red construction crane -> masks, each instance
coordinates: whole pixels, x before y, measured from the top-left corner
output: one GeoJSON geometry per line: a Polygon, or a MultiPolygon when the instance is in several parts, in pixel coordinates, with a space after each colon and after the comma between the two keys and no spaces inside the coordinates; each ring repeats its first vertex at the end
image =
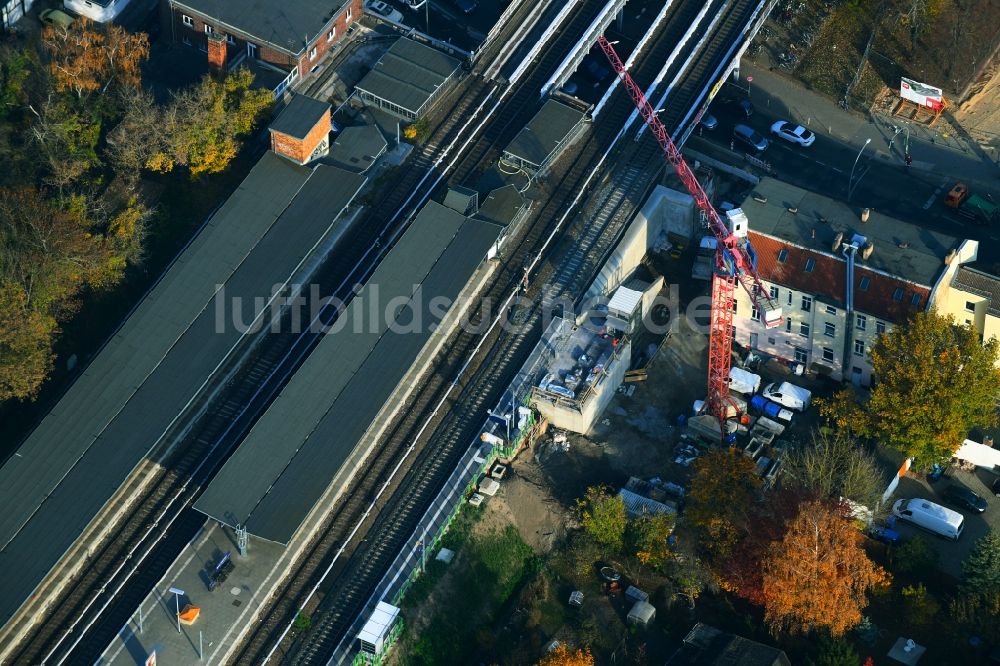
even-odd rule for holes
{"type": "Polygon", "coordinates": [[[747,219],[741,210],[729,211],[725,221],[721,218],[650,104],[628,73],[612,45],[605,37],[600,36],[598,43],[621,79],[644,121],[659,143],[666,157],[693,198],[717,244],[712,282],[712,297],[708,373],[707,409],[718,418],[723,439],[727,432],[726,422],[731,406],[736,407],[729,394],[733,325],[734,295],[737,282],[746,290],[766,327],[775,328],[783,322],[781,308],[763,287],[756,270],[756,257],[747,237],[747,219]]]}

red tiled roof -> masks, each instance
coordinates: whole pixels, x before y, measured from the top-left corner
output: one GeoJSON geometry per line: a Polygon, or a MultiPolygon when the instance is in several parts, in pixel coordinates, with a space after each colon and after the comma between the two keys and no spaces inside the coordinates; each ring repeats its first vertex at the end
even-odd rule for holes
{"type": "MultiPolygon", "coordinates": [[[[797,247],[778,239],[751,231],[749,237],[758,259],[758,273],[761,279],[797,290],[817,295],[834,304],[844,306],[846,295],[846,261],[826,254],[797,247]],[[811,272],[805,272],[806,262],[811,259],[816,263],[811,272]],[[784,263],[778,260],[780,250],[788,250],[784,263]]],[[[861,266],[855,266],[854,305],[855,309],[891,322],[904,321],[913,310],[926,308],[931,289],[876,272],[861,266]],[[870,280],[866,290],[860,289],[863,278],[870,280]],[[920,299],[916,307],[912,303],[912,297],[919,293],[920,299]],[[902,298],[898,301],[894,297],[897,289],[902,289],[902,298]]]]}

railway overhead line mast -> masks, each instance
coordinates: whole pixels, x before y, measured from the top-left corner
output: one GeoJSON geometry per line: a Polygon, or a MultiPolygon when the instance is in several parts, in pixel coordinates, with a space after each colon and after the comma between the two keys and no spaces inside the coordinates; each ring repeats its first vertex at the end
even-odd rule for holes
{"type": "Polygon", "coordinates": [[[747,219],[740,209],[728,210],[725,221],[715,209],[704,190],[640,88],[632,79],[610,41],[600,35],[598,43],[621,80],[644,121],[660,145],[665,156],[694,200],[704,223],[717,241],[712,283],[708,376],[707,410],[718,418],[722,437],[727,435],[726,421],[731,407],[737,407],[728,394],[732,352],[734,295],[737,284],[747,291],[762,321],[768,329],[780,326],[783,320],[781,307],[763,286],[756,270],[756,256],[747,236],[747,219]]]}

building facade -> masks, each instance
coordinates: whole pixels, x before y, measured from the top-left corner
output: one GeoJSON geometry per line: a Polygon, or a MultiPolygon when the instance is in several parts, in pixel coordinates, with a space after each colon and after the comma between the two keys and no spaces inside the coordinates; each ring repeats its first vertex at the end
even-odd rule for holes
{"type": "Polygon", "coordinates": [[[333,2],[334,8],[314,0],[286,0],[281,3],[254,2],[246,4],[228,0],[168,0],[168,20],[171,39],[208,52],[210,36],[223,36],[226,46],[226,59],[231,62],[245,58],[257,60],[289,73],[290,82],[307,76],[326,54],[346,37],[350,28],[363,12],[362,0],[343,0],[333,2]]]}
{"type": "Polygon", "coordinates": [[[935,295],[934,305],[937,311],[944,315],[952,317],[957,324],[967,326],[975,330],[981,342],[986,342],[993,338],[1000,339],[1000,277],[973,265],[961,265],[950,282],[942,286],[935,295]]]}

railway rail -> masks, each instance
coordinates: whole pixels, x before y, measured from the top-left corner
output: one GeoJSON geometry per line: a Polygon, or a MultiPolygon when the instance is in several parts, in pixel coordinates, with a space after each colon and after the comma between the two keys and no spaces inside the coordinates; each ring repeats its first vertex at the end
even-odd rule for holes
{"type": "MultiPolygon", "coordinates": [[[[36,663],[93,662],[204,522],[204,516],[189,508],[201,486],[221,464],[318,341],[316,333],[293,334],[288,326],[281,326],[281,333],[266,335],[240,369],[212,401],[211,409],[193,424],[189,422],[177,428],[184,436],[173,448],[177,452],[162,462],[156,480],[136,503],[136,509],[103,540],[85,571],[47,609],[46,618],[12,653],[12,663],[36,663]]],[[[469,75],[440,104],[450,112],[439,115],[428,139],[394,175],[396,179],[370,195],[381,205],[370,207],[311,279],[344,302],[350,299],[352,286],[364,281],[433,188],[435,169],[454,147],[477,126],[471,120],[484,109],[499,89],[498,84],[469,75]]],[[[331,323],[338,313],[328,308],[322,315],[324,323],[331,323]]]]}
{"type": "MultiPolygon", "coordinates": [[[[537,304],[526,315],[530,335],[499,333],[485,344],[475,335],[461,332],[435,371],[394,429],[349,497],[336,511],[328,528],[315,545],[257,633],[256,645],[276,631],[273,618],[277,613],[286,623],[300,608],[293,602],[307,587],[316,586],[317,594],[306,610],[312,614],[312,629],[296,641],[285,639],[272,654],[291,664],[324,664],[360,614],[378,580],[409,537],[424,509],[480,427],[487,407],[493,405],[533,345],[542,320],[537,304]],[[395,469],[401,456],[417,453],[399,482],[386,493],[385,471],[395,469]],[[468,352],[481,345],[490,351],[466,367],[468,352]],[[468,371],[453,382],[447,379],[464,367],[468,371]],[[373,506],[369,502],[374,494],[387,497],[373,506]],[[425,443],[416,441],[424,431],[432,433],[425,443]],[[368,519],[355,525],[357,518],[367,515],[368,519]]],[[[555,293],[578,293],[634,212],[663,166],[657,145],[648,136],[635,147],[626,146],[618,161],[630,165],[596,196],[594,216],[581,216],[595,224],[574,225],[560,259],[552,261],[542,276],[554,273],[555,293]]],[[[550,229],[562,211],[562,222],[579,199],[579,194],[604,163],[608,146],[619,138],[615,133],[633,108],[623,95],[552,190],[553,195],[536,217],[537,221],[487,292],[495,301],[520,281],[523,262],[548,243],[550,229]]],[[[678,85],[678,93],[691,104],[707,83],[705,73],[720,62],[726,48],[750,15],[753,2],[714,2],[727,15],[690,47],[709,61],[678,85]]],[[[652,50],[635,73],[646,77],[686,25],[683,11],[671,18],[652,50]]],[[[260,663],[269,657],[249,646],[240,655],[239,663],[260,663]]],[[[678,123],[683,116],[683,101],[667,112],[669,122],[678,123]]]]}

